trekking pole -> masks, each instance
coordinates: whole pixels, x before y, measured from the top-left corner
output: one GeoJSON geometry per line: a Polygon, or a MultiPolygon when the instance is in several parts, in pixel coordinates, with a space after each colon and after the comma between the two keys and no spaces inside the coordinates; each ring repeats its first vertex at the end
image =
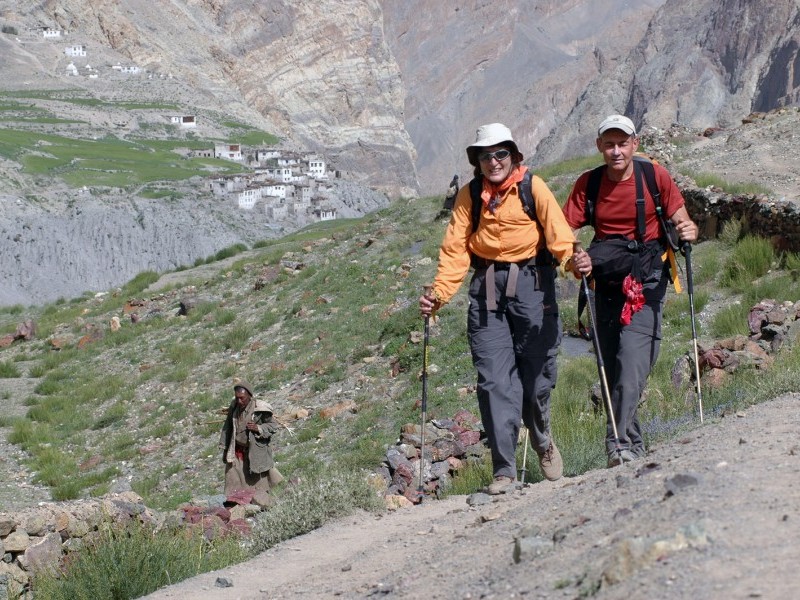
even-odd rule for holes
{"type": "MultiPolygon", "coordinates": [[[[430,315],[425,315],[424,320],[423,347],[422,382],[421,415],[421,427],[420,464],[420,468],[418,490],[418,494],[421,500],[424,494],[424,488],[425,442],[425,428],[427,405],[427,379],[428,349],[430,322],[430,315]]],[[[423,287],[425,297],[429,297],[433,286],[427,285],[423,287]]]]}
{"type": "Polygon", "coordinates": [[[686,264],[687,288],[690,306],[691,324],[695,369],[696,385],[696,390],[699,408],[700,422],[703,423],[704,418],[703,411],[701,387],[698,346],[695,318],[695,313],[693,297],[693,280],[691,262],[691,244],[687,241],[682,248],[686,264]]]}
{"type": "Polygon", "coordinates": [[[526,479],[527,469],[527,453],[529,442],[529,431],[527,427],[525,427],[524,452],[523,453],[522,468],[520,471],[520,476],[519,478],[522,483],[525,483],[526,479]]]}
{"type": "MultiPolygon", "coordinates": [[[[590,291],[587,279],[585,275],[581,273],[582,286],[587,299],[587,303],[591,322],[593,347],[595,352],[598,372],[601,384],[601,391],[608,413],[612,426],[616,448],[619,452],[621,446],[610,396],[603,357],[600,347],[594,307],[591,301],[590,291]]],[[[574,250],[577,251],[580,247],[580,242],[574,242],[574,250]]]]}

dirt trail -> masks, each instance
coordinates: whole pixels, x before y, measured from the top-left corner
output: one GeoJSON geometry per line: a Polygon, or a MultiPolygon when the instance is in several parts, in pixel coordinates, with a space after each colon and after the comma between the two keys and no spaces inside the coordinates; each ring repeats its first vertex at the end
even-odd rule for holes
{"type": "Polygon", "coordinates": [[[780,600],[797,597],[800,578],[800,394],[790,394],[744,411],[709,420],[678,440],[651,448],[650,454],[629,467],[593,471],[577,477],[532,485],[479,506],[469,506],[465,495],[424,504],[380,517],[364,515],[348,518],[282,544],[245,563],[194,578],[151,594],[147,599],[194,600],[387,597],[394,598],[578,598],[593,592],[596,598],[733,599],[756,598],[780,600]],[[521,561],[514,561],[515,539],[520,538],[521,561]],[[225,577],[234,585],[222,588],[215,582],[225,577]]]}

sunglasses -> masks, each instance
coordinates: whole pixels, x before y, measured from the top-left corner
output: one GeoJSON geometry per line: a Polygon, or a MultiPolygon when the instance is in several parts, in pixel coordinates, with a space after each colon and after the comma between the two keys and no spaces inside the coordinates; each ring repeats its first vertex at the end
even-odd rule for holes
{"type": "Polygon", "coordinates": [[[493,157],[495,159],[499,162],[503,161],[511,155],[511,151],[507,149],[502,149],[492,152],[483,152],[478,155],[479,161],[484,162],[490,162],[493,157]]]}

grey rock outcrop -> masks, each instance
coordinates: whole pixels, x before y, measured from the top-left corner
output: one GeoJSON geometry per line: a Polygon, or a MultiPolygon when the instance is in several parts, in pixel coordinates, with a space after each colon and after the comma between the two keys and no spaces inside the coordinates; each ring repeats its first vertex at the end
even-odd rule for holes
{"type": "Polygon", "coordinates": [[[537,146],[537,162],[545,163],[576,154],[575,148],[585,148],[587,153],[594,150],[595,127],[603,115],[625,111],[641,128],[646,125],[665,128],[675,123],[698,128],[732,125],[754,110],[764,111],[797,102],[798,87],[791,78],[792,66],[798,58],[798,40],[800,36],[800,9],[794,0],[777,0],[767,12],[743,0],[669,0],[653,15],[645,35],[627,57],[607,66],[587,86],[558,127],[554,128],[537,146]]]}
{"type": "Polygon", "coordinates": [[[218,249],[255,236],[242,217],[237,220],[233,211],[226,212],[188,202],[167,205],[157,200],[133,200],[119,197],[116,202],[86,199],[73,206],[35,206],[23,202],[19,204],[6,202],[0,229],[0,304],[39,304],[57,299],[79,296],[84,292],[106,290],[129,280],[141,272],[170,270],[215,253],[218,249]]]}

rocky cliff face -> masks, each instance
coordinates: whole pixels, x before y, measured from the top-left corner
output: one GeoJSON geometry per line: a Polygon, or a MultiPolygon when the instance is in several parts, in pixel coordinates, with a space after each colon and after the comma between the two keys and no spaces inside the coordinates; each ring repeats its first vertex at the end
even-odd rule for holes
{"type": "Polygon", "coordinates": [[[595,79],[587,83],[586,92],[579,97],[566,117],[538,146],[537,161],[543,162],[575,154],[577,148],[593,149],[594,128],[604,114],[623,111],[641,125],[665,128],[674,123],[695,127],[730,127],[754,110],[763,111],[796,102],[800,85],[795,75],[800,37],[800,8],[795,0],[776,0],[767,11],[744,0],[668,0],[653,16],[642,39],[624,59],[602,70],[595,79]]]}
{"type": "Polygon", "coordinates": [[[800,17],[796,0],[774,0],[768,10],[744,0],[553,1],[475,0],[453,4],[423,0],[279,0],[263,4],[244,0],[120,0],[23,0],[4,15],[11,22],[64,28],[74,41],[88,41],[94,51],[102,46],[145,67],[172,74],[185,84],[185,94],[169,98],[225,111],[310,149],[322,149],[332,158],[334,167],[395,195],[440,193],[454,172],[465,171],[464,147],[473,140],[476,126],[487,121],[503,121],[513,128],[523,151],[537,165],[591,150],[595,123],[608,113],[625,111],[641,124],[665,128],[675,122],[694,127],[728,126],[753,110],[763,111],[799,101],[800,89],[795,73],[800,43],[800,17]]]}
{"type": "MultiPolygon", "coordinates": [[[[752,111],[799,102],[800,84],[796,74],[800,44],[800,11],[796,0],[773,0],[767,10],[746,0],[571,0],[434,2],[430,0],[276,0],[267,3],[239,0],[22,0],[0,11],[0,20],[26,32],[49,26],[67,32],[66,44],[86,44],[95,64],[135,63],[160,77],[125,83],[64,77],[64,44],[19,43],[11,36],[0,36],[4,68],[0,89],[54,89],[82,86],[103,99],[159,101],[214,114],[277,134],[290,146],[320,151],[351,180],[393,196],[442,193],[453,174],[470,175],[464,152],[479,124],[499,120],[509,125],[529,162],[536,165],[594,151],[595,124],[606,114],[623,111],[640,124],[665,128],[676,122],[695,127],[728,126],[752,111]]],[[[247,237],[266,224],[188,197],[170,207],[109,191],[107,198],[81,199],[71,209],[62,201],[76,192],[25,177],[15,162],[0,158],[0,180],[5,186],[0,223],[1,303],[42,301],[118,284],[144,269],[162,270],[191,262],[247,237]],[[19,284],[38,272],[49,293],[43,298],[29,285],[19,284]]],[[[131,115],[106,113],[101,119],[86,106],[76,105],[70,117],[93,124],[96,136],[106,134],[131,115]]],[[[355,216],[386,199],[350,190],[340,209],[342,216],[355,216]]],[[[211,129],[205,134],[225,140],[224,131],[211,129]]]]}
{"type": "Polygon", "coordinates": [[[49,0],[43,4],[29,0],[18,3],[16,10],[5,13],[9,21],[26,25],[48,26],[69,32],[70,43],[87,43],[95,58],[108,50],[108,57],[119,56],[153,71],[167,73],[185,83],[187,94],[179,98],[191,106],[207,107],[228,113],[311,150],[324,150],[333,167],[394,195],[416,194],[413,145],[403,125],[404,90],[401,75],[385,40],[381,10],[376,0],[280,0],[268,3],[245,0],[184,0],[173,2],[154,0],[49,0]]]}
{"type": "Polygon", "coordinates": [[[521,150],[530,160],[538,143],[553,130],[557,130],[574,109],[588,84],[624,61],[648,29],[648,23],[664,0],[649,0],[633,3],[617,0],[588,3],[582,0],[525,2],[510,0],[447,3],[416,0],[401,2],[382,1],[388,41],[401,70],[408,91],[405,106],[406,126],[417,150],[417,168],[423,193],[442,193],[453,174],[469,175],[464,148],[475,140],[475,129],[482,123],[500,121],[510,126],[521,150]]]}

